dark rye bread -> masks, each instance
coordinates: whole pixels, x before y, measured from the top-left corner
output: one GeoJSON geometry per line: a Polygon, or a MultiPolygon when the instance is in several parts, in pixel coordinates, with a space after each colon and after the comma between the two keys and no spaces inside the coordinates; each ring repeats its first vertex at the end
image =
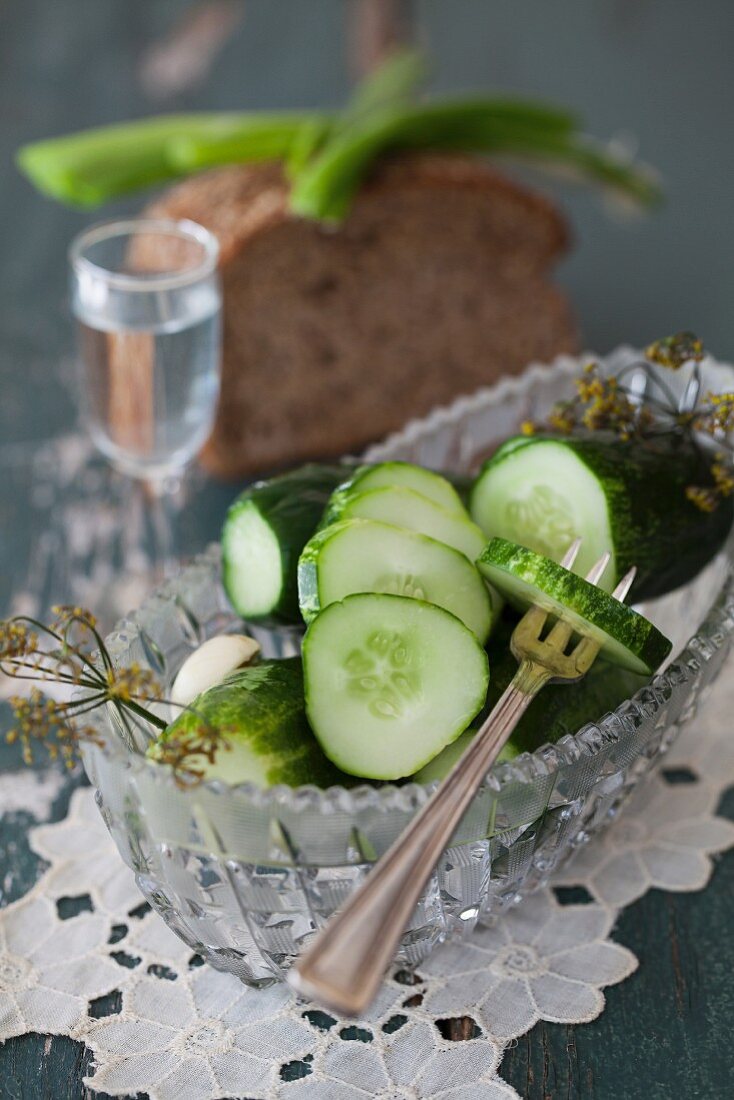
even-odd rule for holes
{"type": "Polygon", "coordinates": [[[383,162],[360,192],[346,221],[336,229],[294,218],[287,212],[287,186],[278,165],[233,166],[188,180],[170,190],[147,211],[156,216],[192,219],[210,228],[220,239],[225,311],[222,397],[215,430],[202,458],[212,473],[236,476],[303,460],[352,452],[439,404],[523,369],[530,360],[545,360],[576,347],[576,332],[565,297],[549,282],[549,271],[567,246],[566,225],[553,204],[472,158],[413,155],[383,162]]]}

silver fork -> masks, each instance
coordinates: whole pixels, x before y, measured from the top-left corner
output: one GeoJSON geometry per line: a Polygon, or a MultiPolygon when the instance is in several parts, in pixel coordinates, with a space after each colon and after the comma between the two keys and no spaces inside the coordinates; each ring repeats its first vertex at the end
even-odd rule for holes
{"type": "MultiPolygon", "coordinates": [[[[288,974],[288,981],[297,992],[341,1014],[355,1016],[364,1013],[376,994],[384,973],[394,957],[403,932],[436,865],[483,780],[533,698],[550,680],[575,681],[586,675],[601,648],[593,638],[584,635],[567,655],[565,651],[575,629],[560,617],[545,638],[540,638],[548,613],[538,606],[532,606],[518,623],[512,635],[511,650],[520,664],[515,676],[457,764],[429,800],[375,866],[340,911],[331,920],[288,974]]],[[[618,584],[612,595],[623,602],[636,575],[633,567],[618,584]]],[[[597,585],[610,559],[607,553],[590,570],[585,580],[597,585]]],[[[571,569],[582,543],[577,538],[560,563],[571,569]]]]}

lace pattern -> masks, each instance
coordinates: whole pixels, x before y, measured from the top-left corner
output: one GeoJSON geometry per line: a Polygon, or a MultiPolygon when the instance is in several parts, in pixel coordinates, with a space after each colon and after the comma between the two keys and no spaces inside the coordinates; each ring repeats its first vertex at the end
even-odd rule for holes
{"type": "MultiPolygon", "coordinates": [[[[652,887],[677,891],[701,890],[712,873],[712,855],[734,846],[734,825],[715,814],[721,795],[734,780],[734,741],[729,730],[734,691],[721,676],[715,693],[671,748],[669,732],[676,720],[688,716],[726,650],[688,653],[690,660],[707,667],[692,696],[671,686],[647,748],[634,765],[634,779],[661,753],[660,769],[638,786],[624,805],[614,774],[588,825],[605,824],[589,841],[586,822],[560,822],[578,850],[545,887],[463,942],[445,944],[413,972],[397,971],[386,980],[370,1013],[358,1022],[335,1018],[295,999],[283,985],[257,991],[208,966],[149,909],[107,831],[89,789],[77,790],[65,820],[33,829],[30,844],[47,865],[33,889],[0,911],[0,1041],[30,1032],[69,1036],[87,1045],[95,1057],[86,1085],[115,1096],[145,1092],[154,1100],[208,1100],[235,1095],[260,1100],[349,1100],[377,1096],[387,1099],[502,1100],[518,1095],[501,1078],[504,1048],[540,1020],[587,1023],[603,1012],[607,987],[623,981],[639,964],[633,953],[612,939],[618,912],[652,887]],[[555,887],[581,885],[591,897],[589,904],[562,905],[555,887]]],[[[80,477],[89,464],[87,445],[73,439],[43,450],[32,471],[58,490],[64,503],[50,540],[44,526],[26,576],[13,579],[17,610],[37,611],[53,583],[58,547],[66,547],[67,574],[75,580],[74,601],[94,603],[111,587],[110,547],[120,542],[119,514],[137,552],[139,515],[99,471],[80,477]],[[87,507],[97,515],[104,500],[111,520],[99,546],[85,543],[87,507]]],[[[526,375],[533,388],[506,381],[488,407],[478,395],[414,424],[370,452],[370,459],[399,456],[436,466],[463,468],[475,454],[467,449],[476,435],[492,439],[492,408],[501,404],[502,435],[509,420],[535,416],[556,394],[557,383],[578,371],[577,361],[566,359],[526,375]],[[463,435],[450,427],[464,418],[469,426],[463,435]]],[[[0,807],[44,819],[61,787],[52,772],[41,778],[22,773],[0,777],[0,807]]],[[[673,597],[661,626],[682,646],[681,627],[691,618],[673,597]]],[[[577,760],[576,738],[531,760],[541,770],[569,752],[568,766],[577,760]]],[[[616,751],[611,735],[607,746],[587,745],[597,768],[616,751]]],[[[622,348],[608,362],[621,366],[632,353],[622,348]]],[[[702,586],[702,620],[713,588],[702,586]]],[[[124,607],[138,602],[128,591],[120,596],[124,607]]]]}
{"type": "Polygon", "coordinates": [[[713,854],[734,846],[734,825],[714,812],[723,792],[734,780],[729,717],[734,691],[723,679],[695,722],[663,760],[663,767],[636,790],[620,818],[581,849],[553,880],[554,886],[583,885],[593,899],[589,904],[562,905],[552,887],[536,893],[488,927],[478,929],[468,943],[448,943],[426,960],[417,973],[397,972],[386,981],[369,1015],[357,1022],[335,1018],[295,999],[284,986],[249,990],[234,977],[203,965],[142,901],[131,871],[122,863],[87,788],[75,791],[65,820],[33,829],[30,844],[49,866],[29,893],[0,912],[0,1041],[31,1031],[72,1036],[94,1051],[93,1073],[84,1083],[114,1096],[146,1092],[154,1100],[205,1100],[234,1095],[270,1100],[362,1100],[376,1095],[394,1100],[459,1100],[469,1094],[478,1100],[504,1100],[517,1095],[500,1077],[504,1047],[539,1021],[587,1023],[604,1011],[605,989],[631,975],[639,961],[610,937],[619,910],[653,887],[677,891],[700,890],[710,878],[713,854]]]}

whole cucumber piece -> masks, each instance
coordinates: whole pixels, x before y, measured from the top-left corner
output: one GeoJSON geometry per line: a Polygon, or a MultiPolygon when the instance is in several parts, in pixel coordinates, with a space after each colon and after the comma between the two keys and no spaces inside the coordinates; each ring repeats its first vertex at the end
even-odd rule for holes
{"type": "MultiPolygon", "coordinates": [[[[545,744],[554,744],[564,736],[576,734],[584,725],[598,720],[626,700],[647,682],[647,677],[616,666],[598,658],[584,678],[575,684],[548,684],[526,710],[498,758],[499,762],[511,760],[523,752],[531,753],[545,744]]],[[[487,648],[491,674],[485,710],[465,733],[445,749],[414,776],[415,781],[426,784],[445,777],[476,734],[483,719],[494,707],[514,676],[518,666],[510,650],[510,638],[515,625],[510,613],[505,612],[492,635],[487,648]]]]}
{"type": "Polygon", "coordinates": [[[278,661],[270,660],[238,670],[200,695],[160,736],[147,751],[153,761],[160,757],[161,747],[173,737],[185,742],[187,737],[198,739],[203,720],[223,732],[223,743],[216,754],[213,762],[202,756],[191,760],[204,769],[204,779],[220,779],[232,785],[249,782],[261,787],[283,784],[291,786],[310,784],[322,787],[353,784],[353,779],[339,771],[324,755],[308,724],[305,713],[302,666],[299,657],[278,661]]]}
{"type": "Polygon", "coordinates": [[[648,440],[623,442],[608,432],[571,436],[543,435],[511,438],[485,463],[472,489],[469,511],[489,539],[496,536],[521,544],[558,561],[577,535],[584,541],[573,570],[582,576],[607,549],[613,555],[601,585],[609,591],[633,564],[638,568],[630,598],[637,601],[662,595],[690,581],[718,551],[728,535],[734,516],[734,499],[723,499],[714,512],[704,512],[686,497],[687,487],[711,484],[710,457],[678,434],[668,433],[648,440]]]}
{"type": "Polygon", "coordinates": [[[302,623],[298,601],[297,568],[301,551],[318,526],[331,493],[348,475],[350,467],[337,465],[307,464],[292,471],[248,487],[230,507],[222,531],[222,576],[225,589],[234,609],[246,620],[277,625],[289,625],[302,623]]]}

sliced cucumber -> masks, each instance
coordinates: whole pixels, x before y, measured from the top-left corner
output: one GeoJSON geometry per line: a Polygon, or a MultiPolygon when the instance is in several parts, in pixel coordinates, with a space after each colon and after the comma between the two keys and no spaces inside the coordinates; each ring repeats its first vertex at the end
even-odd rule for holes
{"type": "Polygon", "coordinates": [[[336,490],[339,495],[352,495],[378,488],[401,487],[412,489],[442,507],[465,515],[464,506],[457,491],[447,478],[435,472],[408,462],[393,461],[360,467],[336,490]]]}
{"type": "MultiPolygon", "coordinates": [[[[576,537],[581,534],[583,543],[573,570],[583,576],[605,550],[614,550],[605,490],[596,477],[563,442],[545,442],[539,446],[527,446],[523,439],[509,441],[483,468],[472,491],[470,512],[488,538],[499,536],[526,546],[554,560],[559,560],[576,537]]],[[[601,584],[610,591],[616,582],[616,563],[611,560],[601,584]]]]}
{"type": "Polygon", "coordinates": [[[297,588],[297,563],[301,550],[318,525],[332,490],[344,479],[345,467],[309,464],[284,475],[258,483],[246,489],[230,508],[222,532],[223,584],[233,607],[243,618],[254,621],[268,620],[277,623],[300,623],[297,588]]]}
{"type": "Polygon", "coordinates": [[[464,554],[473,563],[484,548],[486,540],[480,528],[470,520],[467,514],[447,510],[421,494],[404,487],[386,487],[332,499],[325,515],[325,524],[347,519],[361,518],[374,520],[413,530],[443,542],[464,554]]]}
{"type": "Polygon", "coordinates": [[[710,484],[709,460],[694,446],[671,434],[648,441],[624,443],[598,432],[588,436],[548,436],[516,437],[507,441],[484,466],[472,490],[469,510],[488,538],[498,536],[519,543],[558,560],[575,536],[582,536],[583,544],[573,570],[582,576],[603,551],[609,550],[612,556],[601,585],[609,591],[633,563],[639,569],[630,597],[638,600],[660,595],[690,580],[719,549],[731,526],[734,509],[733,499],[724,500],[713,513],[704,513],[685,497],[687,486],[710,484]]]}
{"type": "Polygon", "coordinates": [[[573,624],[578,633],[587,635],[599,642],[602,654],[612,663],[644,675],[653,673],[670,653],[671,643],[652,623],[634,610],[555,562],[527,548],[500,538],[493,538],[477,561],[478,567],[496,589],[514,606],[522,610],[535,603],[555,616],[560,615],[573,624]]]}
{"type": "Polygon", "coordinates": [[[493,620],[493,609],[488,587],[476,567],[461,553],[446,544],[414,531],[371,520],[351,519],[331,525],[313,536],[302,552],[298,569],[299,595],[303,617],[308,622],[325,607],[354,593],[367,592],[396,594],[420,599],[444,608],[456,616],[485,643],[493,620]]]}
{"type": "Polygon", "coordinates": [[[484,704],[489,676],[487,657],[474,634],[449,612],[423,601],[395,595],[355,594],[324,609],[308,627],[303,645],[307,713],[312,728],[326,755],[343,771],[367,778],[393,780],[413,774],[465,730],[484,704]]]}
{"type": "Polygon", "coordinates": [[[219,779],[231,784],[250,782],[262,787],[283,784],[293,786],[312,784],[322,787],[353,782],[352,778],[342,773],[325,757],[308,725],[305,714],[302,670],[300,658],[278,661],[265,661],[232,674],[223,681],[204,692],[192,703],[192,710],[183,712],[161,735],[147,752],[153,761],[160,755],[160,747],[172,738],[198,737],[202,719],[225,732],[224,739],[228,748],[222,745],[212,762],[202,756],[192,758],[192,762],[203,768],[205,779],[219,779]]]}

